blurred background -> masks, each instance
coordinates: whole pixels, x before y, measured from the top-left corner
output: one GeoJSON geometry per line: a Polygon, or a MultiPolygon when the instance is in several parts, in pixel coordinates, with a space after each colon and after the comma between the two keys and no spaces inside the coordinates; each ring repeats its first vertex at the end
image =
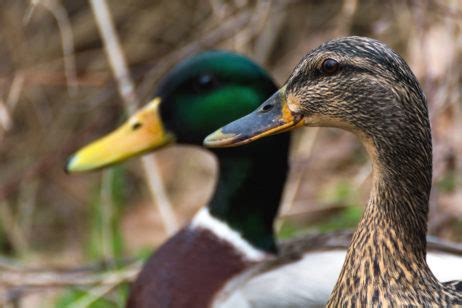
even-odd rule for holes
{"type": "MultiPolygon", "coordinates": [[[[119,94],[90,3],[82,0],[1,0],[0,9],[0,306],[21,307],[120,307],[125,302],[129,282],[134,276],[142,260],[174,230],[188,221],[197,210],[206,203],[212,191],[216,173],[214,157],[199,148],[174,146],[157,152],[151,160],[159,169],[149,171],[161,177],[168,199],[167,203],[157,191],[151,194],[139,159],[134,159],[109,170],[68,176],[62,171],[68,155],[90,141],[112,130],[126,118],[124,101],[119,94]],[[173,216],[167,221],[157,207],[159,202],[172,209],[173,216]]],[[[281,86],[304,54],[324,41],[338,36],[355,35],[369,36],[385,42],[404,57],[419,79],[429,102],[434,144],[434,177],[428,233],[462,243],[462,0],[371,1],[223,0],[152,1],[147,0],[111,1],[108,5],[141,104],[147,101],[160,77],[173,65],[186,57],[207,49],[224,49],[236,51],[248,56],[264,66],[281,86]]],[[[297,131],[292,147],[290,179],[286,187],[283,208],[277,225],[281,239],[308,233],[353,228],[359,220],[370,190],[370,165],[365,151],[353,135],[339,130],[310,128],[297,131]]]]}

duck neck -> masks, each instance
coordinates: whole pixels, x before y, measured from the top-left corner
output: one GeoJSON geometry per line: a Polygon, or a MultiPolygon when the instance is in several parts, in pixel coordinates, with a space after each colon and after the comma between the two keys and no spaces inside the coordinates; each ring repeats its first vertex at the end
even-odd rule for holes
{"type": "Polygon", "coordinates": [[[217,155],[219,167],[219,177],[215,192],[208,206],[211,215],[224,222],[251,244],[259,249],[272,253],[276,252],[275,237],[273,227],[274,220],[277,214],[288,169],[288,150],[290,139],[289,134],[282,134],[272,138],[241,147],[229,149],[213,149],[214,153],[217,155]]]}
{"type": "MultiPolygon", "coordinates": [[[[400,293],[404,299],[406,294],[429,289],[429,286],[437,286],[438,282],[426,264],[426,236],[428,205],[432,174],[432,155],[431,132],[425,102],[422,96],[422,111],[404,111],[390,114],[389,118],[378,117],[386,123],[392,123],[386,127],[375,126],[366,134],[359,133],[359,136],[371,157],[373,166],[373,181],[371,195],[362,218],[354,235],[339,279],[330,299],[330,305],[339,304],[341,298],[349,297],[350,300],[368,298],[370,302],[391,294],[400,293]]],[[[408,102],[403,102],[402,106],[410,106],[408,102]]]]}
{"type": "Polygon", "coordinates": [[[411,258],[419,262],[425,260],[428,205],[431,187],[432,171],[432,150],[430,128],[427,121],[427,127],[401,128],[399,133],[389,138],[374,138],[369,146],[373,162],[373,181],[371,195],[362,220],[362,229],[365,233],[367,225],[378,225],[377,232],[388,232],[383,240],[399,241],[402,245],[413,248],[405,254],[407,259],[411,258]]]}

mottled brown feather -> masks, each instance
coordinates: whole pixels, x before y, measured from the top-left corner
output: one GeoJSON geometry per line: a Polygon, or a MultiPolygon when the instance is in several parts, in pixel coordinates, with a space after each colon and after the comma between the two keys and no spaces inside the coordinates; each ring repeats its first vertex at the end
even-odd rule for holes
{"type": "Polygon", "coordinates": [[[303,114],[306,125],[339,127],[355,133],[365,146],[371,158],[373,166],[373,186],[370,199],[348,250],[346,259],[337,283],[329,301],[329,307],[376,306],[444,306],[462,303],[462,293],[437,281],[426,263],[426,236],[428,205],[432,176],[432,152],[431,133],[425,97],[414,75],[404,60],[395,52],[384,44],[373,39],[358,37],[347,37],[328,42],[308,53],[297,66],[287,82],[286,96],[292,98],[289,108],[296,114],[303,114]],[[324,74],[321,64],[327,59],[333,59],[339,62],[339,69],[334,73],[324,74]]]}

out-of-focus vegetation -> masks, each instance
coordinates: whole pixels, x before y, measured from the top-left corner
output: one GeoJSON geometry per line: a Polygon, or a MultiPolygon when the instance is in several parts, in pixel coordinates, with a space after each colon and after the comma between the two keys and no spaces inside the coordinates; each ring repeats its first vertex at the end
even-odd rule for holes
{"type": "MultiPolygon", "coordinates": [[[[124,118],[122,102],[118,94],[90,5],[80,0],[42,0],[30,1],[2,0],[0,7],[0,305],[27,307],[102,307],[123,306],[128,289],[127,280],[132,279],[142,259],[166,238],[161,218],[148,193],[139,160],[133,160],[109,171],[70,176],[62,172],[66,157],[77,148],[111,130],[124,118]]],[[[428,98],[434,137],[434,183],[428,232],[447,239],[462,242],[462,4],[461,0],[383,1],[344,0],[340,1],[261,0],[113,1],[108,2],[139,96],[146,102],[159,78],[174,64],[186,56],[211,48],[229,49],[248,55],[267,68],[281,85],[301,57],[322,42],[337,36],[358,35],[374,37],[395,48],[408,62],[420,81],[428,98]]],[[[300,130],[293,145],[292,170],[279,226],[282,238],[303,232],[324,231],[355,226],[368,195],[370,186],[370,165],[364,150],[353,136],[343,131],[322,128],[300,130]]],[[[183,225],[201,205],[205,204],[213,188],[215,165],[211,156],[195,148],[176,147],[159,151],[156,158],[178,222],[183,225]]]]}

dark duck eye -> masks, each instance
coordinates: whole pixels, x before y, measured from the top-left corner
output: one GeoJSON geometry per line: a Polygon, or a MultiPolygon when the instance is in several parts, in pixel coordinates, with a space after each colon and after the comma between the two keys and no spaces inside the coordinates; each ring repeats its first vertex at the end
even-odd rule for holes
{"type": "Polygon", "coordinates": [[[332,59],[329,58],[329,59],[324,60],[322,64],[322,71],[327,75],[331,75],[337,72],[339,68],[339,64],[336,60],[332,59]]]}
{"type": "Polygon", "coordinates": [[[198,91],[205,91],[213,89],[218,86],[218,82],[215,76],[211,74],[202,74],[197,77],[195,81],[194,88],[198,91]]]}

